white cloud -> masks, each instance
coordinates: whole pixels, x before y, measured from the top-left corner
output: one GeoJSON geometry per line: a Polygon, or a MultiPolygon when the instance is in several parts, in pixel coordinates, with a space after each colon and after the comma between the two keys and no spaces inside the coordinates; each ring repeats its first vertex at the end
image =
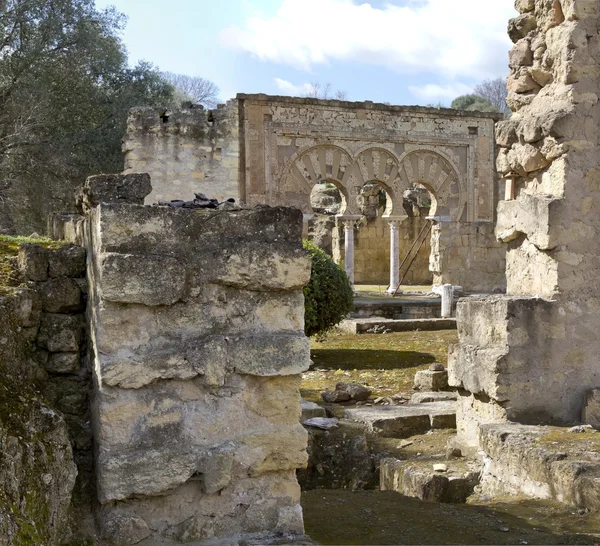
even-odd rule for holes
{"type": "Polygon", "coordinates": [[[507,70],[507,52],[510,46],[506,31],[507,20],[516,15],[512,0],[409,0],[402,6],[388,4],[382,8],[375,8],[368,3],[359,3],[352,0],[284,0],[276,14],[270,17],[254,16],[247,19],[242,27],[234,26],[220,31],[221,40],[228,47],[249,53],[264,61],[283,64],[310,71],[313,66],[336,61],[355,61],[382,66],[402,72],[436,72],[450,79],[461,78],[481,79],[503,75],[507,70]]]}
{"type": "Polygon", "coordinates": [[[312,88],[310,84],[306,83],[299,85],[295,85],[290,82],[280,78],[275,78],[275,83],[277,87],[284,95],[297,96],[302,96],[306,95],[310,92],[312,88]]]}
{"type": "Polygon", "coordinates": [[[459,96],[472,93],[474,89],[470,86],[459,82],[444,85],[432,84],[428,84],[421,86],[409,86],[409,91],[415,96],[424,101],[435,101],[452,100],[459,96]]]}

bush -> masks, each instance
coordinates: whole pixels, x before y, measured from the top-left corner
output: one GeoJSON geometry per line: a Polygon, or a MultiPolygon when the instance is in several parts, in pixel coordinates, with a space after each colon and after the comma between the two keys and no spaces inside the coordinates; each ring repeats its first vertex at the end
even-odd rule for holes
{"type": "Polygon", "coordinates": [[[341,322],[354,308],[354,296],[352,286],[344,270],[333,261],[331,257],[311,242],[304,240],[304,247],[311,259],[312,263],[311,279],[304,289],[305,303],[305,332],[307,336],[325,333],[341,322]]]}

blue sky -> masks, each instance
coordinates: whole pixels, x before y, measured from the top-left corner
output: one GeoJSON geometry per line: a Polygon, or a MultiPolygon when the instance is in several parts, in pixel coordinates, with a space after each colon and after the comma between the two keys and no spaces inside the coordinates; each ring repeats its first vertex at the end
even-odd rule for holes
{"type": "Polygon", "coordinates": [[[233,98],[237,92],[301,95],[310,82],[331,83],[334,88],[347,92],[349,100],[368,100],[408,105],[438,103],[449,104],[455,96],[465,93],[482,80],[507,75],[508,52],[511,45],[506,34],[507,20],[516,15],[511,0],[169,0],[95,0],[99,8],[112,5],[129,17],[123,37],[133,63],[141,59],[152,62],[162,70],[205,77],[215,82],[221,90],[221,99],[233,98]]]}

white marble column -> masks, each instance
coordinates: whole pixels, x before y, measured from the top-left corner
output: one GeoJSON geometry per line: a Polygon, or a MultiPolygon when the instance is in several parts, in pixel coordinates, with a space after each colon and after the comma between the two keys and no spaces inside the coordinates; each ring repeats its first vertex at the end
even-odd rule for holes
{"type": "Polygon", "coordinates": [[[345,246],[345,271],[353,287],[354,285],[354,230],[355,222],[352,220],[344,220],[345,246]]]}
{"type": "Polygon", "coordinates": [[[361,220],[363,216],[357,215],[347,216],[341,215],[337,217],[337,218],[343,221],[344,229],[344,264],[346,273],[353,287],[354,285],[354,231],[357,221],[361,220]]]}
{"type": "Polygon", "coordinates": [[[389,293],[396,293],[399,286],[400,278],[400,240],[399,231],[400,225],[408,216],[391,216],[384,219],[388,220],[390,228],[390,282],[387,291],[389,293]]]}

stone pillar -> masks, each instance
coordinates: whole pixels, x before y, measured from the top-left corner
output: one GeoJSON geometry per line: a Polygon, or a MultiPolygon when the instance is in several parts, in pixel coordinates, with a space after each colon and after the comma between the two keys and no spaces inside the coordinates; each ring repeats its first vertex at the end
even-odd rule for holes
{"type": "Polygon", "coordinates": [[[508,295],[461,299],[457,308],[459,342],[449,357],[450,384],[461,389],[457,419],[459,442],[478,448],[479,427],[502,422],[563,424],[580,421],[585,392],[600,385],[598,358],[600,351],[600,285],[598,274],[600,267],[600,191],[600,45],[597,39],[600,28],[600,3],[596,0],[563,0],[555,2],[516,2],[521,14],[509,23],[509,34],[515,45],[510,55],[511,74],[508,79],[508,104],[516,115],[497,125],[497,170],[507,179],[514,171],[519,177],[512,200],[499,202],[496,236],[508,244],[506,271],[508,295]]]}
{"type": "Polygon", "coordinates": [[[302,289],[310,277],[310,263],[301,245],[302,214],[299,210],[279,207],[234,211],[200,211],[102,202],[85,219],[92,252],[89,260],[92,352],[95,393],[93,411],[100,532],[110,544],[136,544],[146,538],[162,544],[171,539],[186,543],[216,537],[229,544],[228,535],[260,532],[303,534],[303,524],[296,470],[307,465],[307,433],[300,423],[300,374],[309,368],[311,346],[302,328],[304,314],[302,289]]]}
{"type": "Polygon", "coordinates": [[[390,229],[390,282],[387,291],[389,293],[395,293],[399,287],[400,279],[400,249],[399,224],[404,220],[408,218],[408,216],[395,216],[384,218],[389,221],[390,229]]]}
{"type": "Polygon", "coordinates": [[[453,286],[450,284],[445,284],[439,288],[441,288],[440,292],[442,301],[441,304],[441,318],[450,318],[452,314],[453,296],[453,286]]]}
{"type": "Polygon", "coordinates": [[[353,287],[354,285],[354,230],[358,221],[362,219],[362,215],[341,215],[336,217],[342,221],[343,221],[344,229],[344,239],[345,243],[344,258],[344,264],[346,273],[353,287]]]}

